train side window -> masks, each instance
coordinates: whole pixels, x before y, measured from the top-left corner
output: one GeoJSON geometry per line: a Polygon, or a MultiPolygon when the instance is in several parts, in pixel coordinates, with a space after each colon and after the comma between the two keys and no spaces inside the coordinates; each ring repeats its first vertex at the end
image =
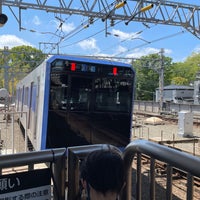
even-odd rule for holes
{"type": "Polygon", "coordinates": [[[29,100],[28,102],[29,98],[28,100],[29,94],[29,87],[27,87],[25,88],[24,101],[24,105],[27,105],[28,107],[28,104],[29,100]]]}
{"type": "Polygon", "coordinates": [[[30,95],[29,99],[30,97],[29,104],[28,119],[28,128],[30,128],[30,122],[31,124],[30,120],[31,122],[32,112],[32,108],[33,96],[33,92],[34,82],[31,82],[30,91],[30,95]]]}
{"type": "Polygon", "coordinates": [[[23,116],[23,112],[24,102],[24,86],[23,86],[21,94],[21,118],[23,116]]]}
{"type": "Polygon", "coordinates": [[[18,112],[19,110],[19,106],[20,98],[19,100],[20,95],[20,91],[19,87],[16,91],[16,108],[18,112]]]}

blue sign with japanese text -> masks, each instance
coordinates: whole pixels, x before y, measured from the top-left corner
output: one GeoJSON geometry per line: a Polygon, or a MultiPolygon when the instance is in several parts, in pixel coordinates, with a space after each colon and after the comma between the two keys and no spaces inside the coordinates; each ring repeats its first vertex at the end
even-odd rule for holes
{"type": "Polygon", "coordinates": [[[50,169],[48,168],[46,169],[42,169],[24,172],[12,174],[1,175],[0,178],[0,200],[50,200],[51,198],[51,176],[50,169]]]}

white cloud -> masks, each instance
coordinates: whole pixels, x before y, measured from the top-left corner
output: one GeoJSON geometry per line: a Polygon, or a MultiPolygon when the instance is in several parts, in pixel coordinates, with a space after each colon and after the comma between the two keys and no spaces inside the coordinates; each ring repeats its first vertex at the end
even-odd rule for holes
{"type": "Polygon", "coordinates": [[[164,55],[166,56],[170,56],[167,54],[172,54],[172,50],[170,49],[164,49],[164,55]]]}
{"type": "Polygon", "coordinates": [[[115,54],[118,54],[123,53],[127,51],[127,48],[124,47],[120,45],[120,46],[117,47],[115,54]]]}
{"type": "Polygon", "coordinates": [[[32,44],[22,39],[17,37],[18,36],[12,35],[1,35],[0,38],[0,49],[2,49],[6,46],[10,48],[12,48],[16,46],[26,45],[29,46],[33,46],[32,44]]]}
{"type": "MultiPolygon", "coordinates": [[[[124,56],[125,54],[127,55],[123,57],[126,57],[139,58],[143,56],[148,56],[146,55],[158,53],[162,50],[160,49],[151,47],[143,48],[138,48],[127,50],[127,48],[125,47],[119,46],[116,50],[116,51],[115,55],[119,56],[121,52],[124,56]]],[[[121,40],[121,42],[128,41],[141,40],[141,42],[144,42],[144,46],[147,44],[151,44],[151,42],[147,40],[142,37],[142,33],[141,31],[137,32],[129,32],[131,33],[124,32],[120,30],[114,29],[113,28],[110,34],[121,40]]],[[[171,53],[172,55],[172,50],[170,49],[164,49],[164,56],[170,56],[171,53]]],[[[200,48],[197,48],[196,51],[200,51],[200,48]]]]}
{"type": "Polygon", "coordinates": [[[66,23],[68,24],[64,23],[62,26],[62,31],[66,32],[67,33],[68,33],[75,29],[74,23],[66,23]]]}
{"type": "MultiPolygon", "coordinates": [[[[126,54],[126,57],[133,58],[139,58],[143,56],[146,56],[150,54],[155,54],[160,52],[162,50],[160,49],[149,47],[146,48],[139,48],[135,49],[130,53],[126,54]]],[[[171,54],[172,51],[169,49],[164,49],[164,56],[167,56],[167,54],[171,54]]]]}
{"type": "Polygon", "coordinates": [[[200,53],[200,46],[199,45],[195,47],[193,51],[195,53],[200,53]]]}
{"type": "Polygon", "coordinates": [[[96,43],[96,39],[92,38],[91,38],[87,40],[84,40],[78,43],[79,46],[84,50],[94,50],[92,51],[96,50],[94,51],[99,51],[99,49],[96,43]]]}
{"type": "Polygon", "coordinates": [[[135,49],[130,53],[126,54],[126,57],[131,58],[139,58],[143,56],[146,56],[150,54],[154,54],[159,52],[160,50],[161,49],[152,48],[148,47],[150,48],[139,48],[135,49]]]}
{"type": "Polygon", "coordinates": [[[37,26],[41,25],[41,22],[38,16],[34,16],[33,21],[32,19],[33,24],[37,25],[37,26]]]}
{"type": "Polygon", "coordinates": [[[112,29],[111,34],[112,35],[116,36],[117,37],[121,40],[131,40],[135,38],[140,38],[140,34],[141,36],[140,32],[134,32],[128,33],[120,31],[121,30],[112,29]]]}

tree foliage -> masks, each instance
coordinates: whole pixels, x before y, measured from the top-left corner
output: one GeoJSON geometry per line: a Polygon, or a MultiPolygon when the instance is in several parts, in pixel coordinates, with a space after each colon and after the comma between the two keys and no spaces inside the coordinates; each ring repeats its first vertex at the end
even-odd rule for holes
{"type": "MultiPolygon", "coordinates": [[[[136,72],[136,93],[135,95],[137,100],[152,100],[154,96],[156,90],[159,86],[159,74],[161,66],[161,58],[159,54],[153,54],[151,55],[145,56],[133,62],[133,67],[135,68],[136,72]]],[[[190,56],[183,62],[172,63],[172,59],[169,57],[163,57],[164,76],[164,86],[172,84],[179,85],[185,85],[187,86],[194,83],[198,71],[200,71],[200,54],[198,53],[194,53],[190,56]]]]}
{"type": "Polygon", "coordinates": [[[1,50],[2,54],[2,59],[0,59],[1,71],[1,75],[0,88],[5,87],[5,79],[6,75],[9,82],[8,89],[10,93],[14,93],[13,89],[16,85],[19,80],[23,78],[26,74],[33,70],[40,62],[44,60],[45,56],[41,51],[33,47],[22,45],[24,46],[18,46],[11,49],[7,49],[1,50]]]}
{"type": "Polygon", "coordinates": [[[172,66],[171,81],[172,84],[181,85],[188,85],[195,80],[196,74],[198,70],[198,65],[193,64],[191,61],[186,60],[185,62],[174,63],[172,66]]]}
{"type": "Polygon", "coordinates": [[[164,71],[168,73],[164,73],[164,81],[167,85],[170,81],[169,78],[171,73],[170,68],[172,59],[168,57],[163,57],[163,60],[161,60],[161,56],[158,54],[152,54],[150,55],[141,57],[141,58],[133,62],[133,66],[136,71],[136,99],[141,100],[152,100],[154,97],[156,88],[159,87],[159,77],[161,66],[162,65],[163,65],[164,71]]]}
{"type": "Polygon", "coordinates": [[[11,52],[9,58],[11,62],[11,66],[14,67],[17,65],[19,67],[15,68],[18,69],[20,71],[31,71],[37,66],[44,60],[45,56],[41,51],[35,48],[28,46],[18,46],[13,48],[9,51],[11,52]]]}

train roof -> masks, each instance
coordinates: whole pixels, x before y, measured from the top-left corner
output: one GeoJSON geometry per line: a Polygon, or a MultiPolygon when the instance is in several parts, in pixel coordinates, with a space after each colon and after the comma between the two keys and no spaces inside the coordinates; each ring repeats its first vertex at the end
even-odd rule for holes
{"type": "Polygon", "coordinates": [[[69,55],[55,55],[51,56],[48,60],[47,58],[47,62],[52,63],[54,60],[59,59],[64,59],[72,61],[76,61],[83,62],[92,63],[108,65],[113,65],[117,66],[130,67],[128,68],[133,67],[130,64],[116,61],[109,60],[103,59],[101,59],[83,56],[69,55]]]}

